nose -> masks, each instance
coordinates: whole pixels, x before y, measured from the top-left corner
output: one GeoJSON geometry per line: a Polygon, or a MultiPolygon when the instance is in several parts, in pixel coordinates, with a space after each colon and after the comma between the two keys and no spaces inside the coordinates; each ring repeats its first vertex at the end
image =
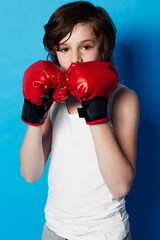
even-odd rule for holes
{"type": "Polygon", "coordinates": [[[80,51],[78,50],[76,50],[72,52],[71,62],[74,63],[79,63],[83,62],[82,56],[80,51]]]}

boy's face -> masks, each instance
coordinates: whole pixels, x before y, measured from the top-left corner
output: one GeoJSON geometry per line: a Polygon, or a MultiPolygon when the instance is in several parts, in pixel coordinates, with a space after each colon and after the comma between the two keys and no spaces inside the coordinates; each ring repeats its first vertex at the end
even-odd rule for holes
{"type": "Polygon", "coordinates": [[[74,64],[75,63],[85,62],[92,61],[96,61],[101,60],[101,57],[99,51],[99,42],[89,24],[80,23],[75,26],[71,35],[71,37],[69,33],[65,38],[64,37],[61,41],[59,45],[59,51],[56,51],[57,57],[60,64],[60,66],[65,72],[73,61],[74,64]]]}

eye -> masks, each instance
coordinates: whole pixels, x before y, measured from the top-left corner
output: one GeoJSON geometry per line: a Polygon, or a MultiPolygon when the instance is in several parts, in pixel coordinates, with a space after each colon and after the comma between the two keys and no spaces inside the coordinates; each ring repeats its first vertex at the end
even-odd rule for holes
{"type": "Polygon", "coordinates": [[[62,52],[67,52],[68,50],[68,48],[66,47],[59,50],[62,52]]]}
{"type": "Polygon", "coordinates": [[[82,48],[82,50],[88,50],[93,47],[90,45],[83,45],[82,48]]]}

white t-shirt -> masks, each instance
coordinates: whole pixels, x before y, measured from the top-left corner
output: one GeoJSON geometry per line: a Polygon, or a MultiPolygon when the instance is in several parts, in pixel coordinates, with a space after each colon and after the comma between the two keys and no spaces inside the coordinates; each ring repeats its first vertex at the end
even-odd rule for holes
{"type": "MultiPolygon", "coordinates": [[[[125,207],[125,198],[118,199],[114,199],[103,178],[100,171],[94,145],[89,125],[86,124],[84,118],[79,118],[78,114],[69,114],[67,109],[66,102],[62,103],[54,103],[50,113],[50,117],[53,129],[50,161],[48,179],[49,188],[47,201],[45,209],[46,225],[59,236],[71,240],[120,240],[124,238],[129,231],[129,225],[128,214],[125,207]]],[[[109,97],[108,106],[108,114],[111,116],[112,103],[115,95],[118,90],[126,86],[119,84],[117,87],[115,92],[109,97]]]]}

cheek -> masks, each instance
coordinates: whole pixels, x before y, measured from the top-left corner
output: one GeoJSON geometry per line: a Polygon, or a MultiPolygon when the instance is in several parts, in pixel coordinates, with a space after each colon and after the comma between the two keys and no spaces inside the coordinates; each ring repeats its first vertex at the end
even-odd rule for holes
{"type": "Polygon", "coordinates": [[[96,56],[96,60],[99,61],[103,60],[102,59],[101,55],[100,54],[99,52],[96,56]]]}
{"type": "Polygon", "coordinates": [[[96,46],[89,51],[86,55],[87,56],[88,54],[88,56],[91,60],[92,61],[100,61],[101,59],[101,54],[100,54],[98,45],[96,46]]]}
{"type": "Polygon", "coordinates": [[[63,71],[66,72],[69,67],[69,65],[67,64],[61,63],[60,66],[63,71]]]}
{"type": "Polygon", "coordinates": [[[95,57],[97,61],[100,60],[98,61],[102,60],[101,54],[100,53],[98,48],[95,53],[95,57]]]}
{"type": "Polygon", "coordinates": [[[101,56],[99,52],[100,51],[91,51],[91,52],[86,54],[86,59],[88,59],[90,61],[100,61],[101,60],[101,56]]]}
{"type": "Polygon", "coordinates": [[[61,54],[57,54],[57,56],[60,66],[64,72],[65,71],[67,70],[69,66],[68,67],[68,62],[66,58],[64,56],[63,58],[61,54]]]}

